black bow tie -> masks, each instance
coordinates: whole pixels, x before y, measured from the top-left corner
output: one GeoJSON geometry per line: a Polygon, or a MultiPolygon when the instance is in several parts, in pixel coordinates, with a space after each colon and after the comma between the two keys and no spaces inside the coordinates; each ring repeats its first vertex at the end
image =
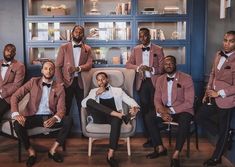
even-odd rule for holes
{"type": "Polygon", "coordinates": [[[222,51],[221,50],[219,54],[221,55],[221,56],[226,58],[227,60],[228,56],[222,51]]]}
{"type": "Polygon", "coordinates": [[[144,47],[143,46],[142,51],[149,51],[150,49],[150,47],[144,47]]]}
{"type": "Polygon", "coordinates": [[[107,92],[109,90],[109,86],[108,85],[105,89],[107,92]]]}
{"type": "Polygon", "coordinates": [[[167,81],[169,82],[170,81],[174,81],[174,78],[167,77],[167,81]]]}
{"type": "Polygon", "coordinates": [[[7,64],[2,64],[2,67],[9,67],[11,65],[7,64]]]}
{"type": "Polygon", "coordinates": [[[83,44],[78,44],[80,45],[73,45],[74,48],[80,47],[81,49],[82,45],[83,44]]]}
{"type": "Polygon", "coordinates": [[[51,86],[51,84],[49,84],[44,82],[43,81],[42,86],[47,86],[49,89],[51,86]]]}

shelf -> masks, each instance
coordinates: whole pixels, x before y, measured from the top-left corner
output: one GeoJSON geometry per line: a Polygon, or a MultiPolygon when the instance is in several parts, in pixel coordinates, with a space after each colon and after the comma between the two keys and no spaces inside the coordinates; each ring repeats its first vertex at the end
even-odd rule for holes
{"type": "Polygon", "coordinates": [[[33,66],[40,64],[40,60],[47,58],[55,60],[60,45],[70,40],[72,28],[77,24],[83,25],[85,29],[86,43],[91,46],[94,54],[93,67],[123,67],[131,53],[131,49],[138,44],[138,32],[140,28],[145,27],[150,29],[151,35],[151,42],[163,47],[165,55],[172,55],[176,57],[179,65],[184,69],[188,69],[190,57],[190,35],[189,35],[191,16],[189,13],[191,0],[148,0],[146,1],[140,0],[57,0],[24,0],[26,5],[25,18],[25,24],[26,28],[25,32],[27,60],[29,66],[33,66]]]}

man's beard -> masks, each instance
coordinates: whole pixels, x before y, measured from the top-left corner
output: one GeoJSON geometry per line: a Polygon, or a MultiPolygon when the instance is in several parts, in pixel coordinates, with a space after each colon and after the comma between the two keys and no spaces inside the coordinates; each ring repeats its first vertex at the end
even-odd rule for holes
{"type": "Polygon", "coordinates": [[[50,76],[52,77],[47,77],[47,76],[43,74],[44,78],[49,80],[53,79],[54,75],[50,76]]]}
{"type": "Polygon", "coordinates": [[[7,62],[11,62],[14,58],[14,56],[10,57],[6,57],[4,54],[4,58],[7,62]]]}
{"type": "Polygon", "coordinates": [[[80,43],[81,42],[83,38],[81,37],[73,37],[73,41],[78,42],[76,43],[80,43]]]}

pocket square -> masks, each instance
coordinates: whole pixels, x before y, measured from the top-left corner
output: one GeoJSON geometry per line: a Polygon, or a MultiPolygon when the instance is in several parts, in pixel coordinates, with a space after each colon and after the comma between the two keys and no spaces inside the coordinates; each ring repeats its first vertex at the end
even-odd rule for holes
{"type": "Polygon", "coordinates": [[[229,66],[227,66],[223,69],[231,69],[231,67],[229,66]]]}
{"type": "Polygon", "coordinates": [[[177,88],[181,88],[182,87],[178,82],[177,84],[177,88]]]}
{"type": "Polygon", "coordinates": [[[157,54],[155,52],[154,57],[157,57],[157,54]]]}

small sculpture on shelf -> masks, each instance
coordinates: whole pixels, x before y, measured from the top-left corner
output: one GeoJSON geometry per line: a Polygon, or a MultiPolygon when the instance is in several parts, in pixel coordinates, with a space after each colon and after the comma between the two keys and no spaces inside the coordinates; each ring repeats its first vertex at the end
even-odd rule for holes
{"type": "Polygon", "coordinates": [[[97,8],[97,4],[98,0],[90,0],[92,3],[92,7],[89,13],[87,14],[92,15],[100,15],[100,12],[97,8]]]}
{"type": "Polygon", "coordinates": [[[41,6],[42,14],[43,15],[49,16],[53,16],[66,15],[66,11],[67,9],[66,5],[60,4],[62,5],[57,6],[43,5],[41,6]]]}

